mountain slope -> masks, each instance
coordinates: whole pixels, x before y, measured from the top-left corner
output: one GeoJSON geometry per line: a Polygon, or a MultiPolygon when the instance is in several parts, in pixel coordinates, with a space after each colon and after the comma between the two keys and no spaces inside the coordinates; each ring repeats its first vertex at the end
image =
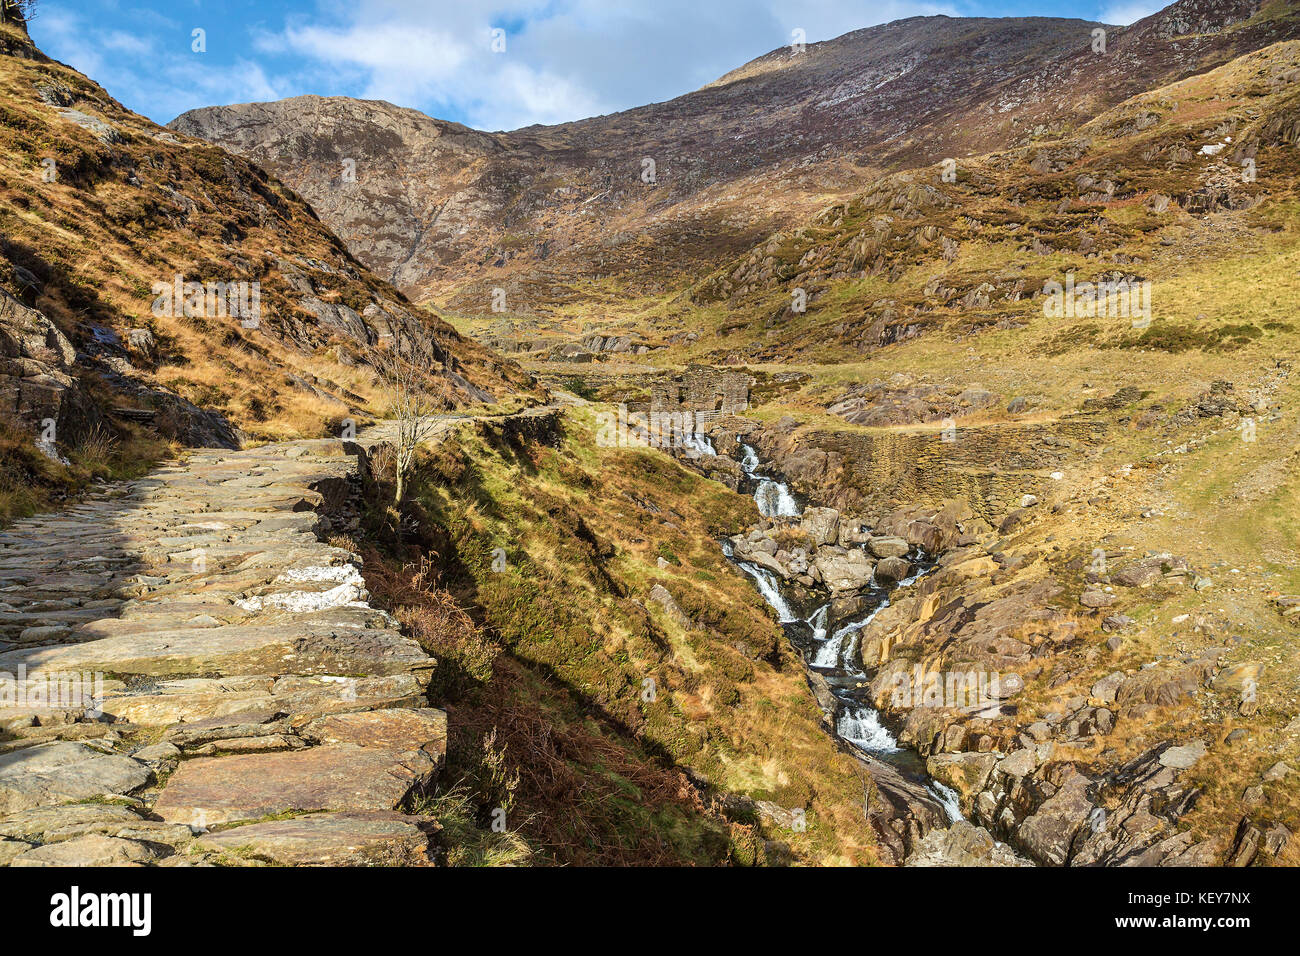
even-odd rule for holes
{"type": "Polygon", "coordinates": [[[0,328],[0,389],[9,426],[30,437],[46,417],[57,424],[51,451],[67,452],[95,431],[119,436],[132,428],[125,420],[150,419],[163,436],[196,445],[234,445],[243,433],[254,438],[331,433],[343,418],[382,413],[384,397],[368,364],[375,346],[396,341],[419,356],[430,384],[449,406],[491,399],[526,381],[522,373],[461,336],[360,265],[299,197],[257,167],[210,144],[176,135],[124,109],[93,82],[42,54],[19,26],[0,27],[0,287],[5,290],[0,328]],[[136,410],[112,418],[114,405],[136,410]]]}
{"type": "MultiPolygon", "coordinates": [[[[1169,335],[1188,318],[1180,307],[1188,279],[1210,259],[1234,257],[1263,248],[1262,236],[1287,237],[1281,227],[1295,198],[1297,117],[1300,113],[1300,45],[1293,40],[1266,48],[1205,74],[1139,95],[1080,127],[1073,135],[961,161],[948,183],[940,166],[882,176],[860,195],[772,236],[694,287],[684,301],[663,310],[662,331],[693,329],[700,337],[683,355],[693,360],[750,361],[792,360],[845,361],[934,329],[959,337],[986,329],[1039,327],[1051,337],[1044,349],[1067,345],[1062,321],[1041,322],[1045,287],[1072,274],[1083,280],[1153,281],[1153,327],[1139,335],[1126,323],[1090,323],[1093,337],[1109,346],[1178,347],[1169,335]],[[794,310],[796,289],[807,295],[806,312],[794,310]]],[[[1215,329],[1200,329],[1185,345],[1216,345],[1223,338],[1215,329]]],[[[1239,321],[1247,315],[1234,311],[1220,317],[1239,321]]]]}
{"type": "Polygon", "coordinates": [[[198,109],[173,120],[171,128],[215,141],[264,165],[303,194],[360,258],[413,295],[471,313],[489,312],[491,288],[505,288],[509,312],[547,312],[571,303],[625,310],[627,298],[675,291],[780,226],[852,194],[886,171],[1023,144],[1045,134],[1060,135],[1130,96],[1225,62],[1239,54],[1300,33],[1289,5],[1251,0],[1185,0],[1129,28],[1107,27],[1106,54],[1092,51],[1093,23],[1079,20],[913,18],[848,34],[798,53],[778,49],[695,92],[671,101],[559,126],[484,135],[386,104],[306,97],[272,103],[198,109]],[[342,181],[343,160],[356,160],[357,182],[342,181]],[[655,183],[641,181],[645,159],[655,162],[655,183]]]}

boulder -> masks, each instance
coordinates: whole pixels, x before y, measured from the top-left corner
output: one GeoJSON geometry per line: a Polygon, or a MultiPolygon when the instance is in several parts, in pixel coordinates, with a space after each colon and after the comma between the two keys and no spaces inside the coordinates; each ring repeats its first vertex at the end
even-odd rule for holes
{"type": "Polygon", "coordinates": [[[856,549],[846,550],[835,547],[825,546],[817,550],[813,564],[821,580],[833,594],[855,591],[867,587],[871,584],[874,568],[873,563],[863,551],[856,549]]]}
{"type": "Polygon", "coordinates": [[[28,307],[5,291],[0,289],[0,413],[34,427],[47,418],[57,422],[59,440],[64,440],[85,426],[88,414],[86,403],[75,378],[76,350],[70,341],[42,312],[28,307]]]}
{"type": "Polygon", "coordinates": [[[909,554],[912,546],[902,537],[894,536],[880,536],[878,537],[871,537],[867,543],[868,550],[878,558],[903,557],[909,554]]]}
{"type": "Polygon", "coordinates": [[[805,509],[800,521],[800,528],[808,535],[815,546],[837,544],[840,514],[836,509],[821,507],[810,507],[805,509]]]}
{"type": "Polygon", "coordinates": [[[430,835],[438,827],[431,817],[411,816],[392,811],[344,812],[313,814],[292,819],[249,824],[202,836],[196,843],[198,847],[285,866],[386,866],[427,864],[430,835]]]}
{"type": "Polygon", "coordinates": [[[1028,861],[1020,858],[1006,845],[996,842],[989,831],[961,819],[946,829],[933,829],[921,839],[906,860],[905,865],[915,867],[998,867],[1009,866],[1024,867],[1033,865],[1028,861]]]}
{"type": "Polygon", "coordinates": [[[660,584],[655,584],[649,594],[650,599],[661,606],[670,619],[683,629],[690,629],[691,621],[682,610],[668,590],[660,584]]]}
{"type": "Polygon", "coordinates": [[[936,554],[942,549],[943,539],[943,531],[929,520],[913,520],[906,527],[904,535],[909,544],[919,547],[931,554],[936,554]]]}
{"type": "Polygon", "coordinates": [[[38,807],[130,793],[148,783],[152,777],[152,770],[142,762],[123,755],[109,754],[81,742],[59,741],[26,748],[0,755],[0,814],[38,807]]]}
{"type": "Polygon", "coordinates": [[[1116,671],[1096,682],[1090,690],[1090,696],[1109,703],[1115,701],[1118,689],[1125,679],[1125,674],[1120,671],[1116,671]]]}
{"type": "Polygon", "coordinates": [[[1242,662],[1224,668],[1214,679],[1211,686],[1216,691],[1223,693],[1240,694],[1249,687],[1257,686],[1259,676],[1262,670],[1262,666],[1255,662],[1242,662]]]}
{"type": "Polygon", "coordinates": [[[1147,588],[1159,583],[1163,580],[1163,575],[1159,564],[1146,563],[1144,562],[1131,565],[1115,573],[1111,579],[1114,583],[1124,587],[1137,588],[1147,588]]]}
{"type": "Polygon", "coordinates": [[[1262,779],[1266,782],[1278,782],[1287,778],[1294,770],[1284,761],[1279,761],[1272,766],[1263,774],[1262,779]]]}
{"type": "Polygon", "coordinates": [[[1159,757],[1159,762],[1162,766],[1177,770],[1188,769],[1207,754],[1207,748],[1203,741],[1195,741],[1187,745],[1171,747],[1162,752],[1159,757]]]}
{"type": "Polygon", "coordinates": [[[868,525],[860,519],[852,519],[841,516],[838,527],[838,544],[842,547],[847,548],[868,543],[872,536],[868,525]]]}
{"type": "Polygon", "coordinates": [[[138,841],[98,835],[86,836],[34,848],[16,857],[9,865],[17,867],[110,867],[139,865],[152,862],[163,855],[155,845],[138,841]]]}
{"type": "Polygon", "coordinates": [[[940,753],[931,755],[926,762],[927,772],[935,779],[955,790],[967,802],[976,793],[984,788],[994,767],[998,762],[998,757],[991,753],[960,752],[956,753],[940,753]]]}
{"type": "Polygon", "coordinates": [[[151,360],[155,357],[157,345],[156,339],[151,330],[144,328],[129,329],[127,335],[127,343],[130,349],[146,359],[151,360]]]}
{"type": "Polygon", "coordinates": [[[875,574],[877,581],[887,581],[896,582],[904,580],[910,572],[911,566],[907,561],[900,557],[887,557],[880,560],[876,565],[875,574]]]}
{"type": "Polygon", "coordinates": [[[163,820],[204,828],[221,824],[253,820],[296,811],[337,810],[394,810],[413,792],[431,784],[437,769],[437,760],[423,749],[397,751],[341,743],[296,750],[187,760],[181,763],[154,807],[163,820]]]}
{"type": "Polygon", "coordinates": [[[1094,806],[1086,794],[1090,781],[1082,774],[1076,772],[1069,775],[1055,794],[1041,804],[1034,814],[1026,818],[1018,829],[1021,845],[1038,860],[1049,865],[1064,866],[1069,860],[1076,837],[1094,810],[1094,806]]]}

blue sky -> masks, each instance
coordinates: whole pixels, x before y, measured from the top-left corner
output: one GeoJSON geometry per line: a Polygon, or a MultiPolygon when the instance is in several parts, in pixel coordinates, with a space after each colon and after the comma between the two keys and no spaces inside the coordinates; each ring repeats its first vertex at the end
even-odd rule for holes
{"type": "Polygon", "coordinates": [[[803,29],[809,43],[902,17],[940,13],[956,16],[1066,16],[1126,25],[1166,5],[1158,0],[1107,0],[1086,4],[1047,0],[576,0],[122,0],[42,0],[30,32],[45,52],[90,76],[130,108],[163,124],[188,108],[272,99],[308,93],[382,99],[486,130],[562,122],[668,99],[697,88],[751,59],[790,42],[791,30],[803,29]],[[505,52],[493,53],[493,29],[504,30],[505,52]],[[195,29],[203,31],[203,52],[196,51],[195,29]]]}

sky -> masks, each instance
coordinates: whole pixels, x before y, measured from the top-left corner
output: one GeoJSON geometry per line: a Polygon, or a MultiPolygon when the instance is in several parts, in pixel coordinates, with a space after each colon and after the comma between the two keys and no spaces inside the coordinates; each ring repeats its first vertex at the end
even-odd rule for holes
{"type": "Polygon", "coordinates": [[[163,124],[190,108],[277,99],[308,93],[379,99],[489,131],[574,120],[665,100],[692,91],[752,59],[790,42],[799,28],[810,43],[888,21],[917,15],[1077,17],[1115,24],[1130,24],[1168,4],[1157,0],[665,0],[41,0],[29,30],[44,52],[89,76],[129,108],[163,124]]]}

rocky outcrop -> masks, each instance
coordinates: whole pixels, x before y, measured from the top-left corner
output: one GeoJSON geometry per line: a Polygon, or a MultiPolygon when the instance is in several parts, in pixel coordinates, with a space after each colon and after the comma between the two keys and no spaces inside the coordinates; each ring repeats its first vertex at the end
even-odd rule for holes
{"type": "MultiPolygon", "coordinates": [[[[1057,748],[1104,748],[1107,736],[1122,722],[1136,720],[1154,708],[1178,706],[1216,678],[1230,680],[1229,670],[1217,670],[1218,650],[1186,663],[1115,672],[1095,682],[1087,694],[1067,698],[1036,720],[1023,715],[1018,702],[1028,676],[1040,675],[1044,659],[1075,641],[1078,626],[1052,599],[1062,588],[1049,577],[1011,575],[1006,557],[973,543],[944,550],[934,571],[880,612],[862,632],[859,643],[862,665],[871,676],[872,697],[882,711],[901,724],[897,739],[926,756],[929,773],[956,792],[967,818],[1039,863],[1050,865],[1209,865],[1220,861],[1227,848],[1222,840],[1195,840],[1178,822],[1198,800],[1200,789],[1188,776],[1208,751],[1203,741],[1168,742],[1153,746],[1125,764],[1067,756],[1057,748]],[[976,686],[977,675],[998,675],[994,687],[976,686]],[[922,692],[927,673],[938,678],[922,692]]],[[[1129,565],[1173,571],[1179,559],[1158,555],[1129,565]]]]}
{"type": "Polygon", "coordinates": [[[869,533],[843,545],[834,542],[844,539],[839,530],[840,514],[833,509],[809,508],[798,525],[757,528],[747,533],[734,535],[730,538],[737,559],[751,562],[774,572],[786,581],[792,581],[807,588],[824,587],[834,598],[854,594],[880,582],[893,583],[907,577],[912,565],[898,555],[911,553],[913,547],[902,539],[891,536],[872,537],[869,533]],[[877,548],[887,554],[877,562],[872,555],[879,557],[877,548]],[[901,543],[902,551],[897,553],[895,546],[901,543]]]}
{"type": "Polygon", "coordinates": [[[917,382],[907,373],[896,373],[889,382],[864,383],[853,386],[829,406],[828,411],[843,418],[851,424],[869,426],[885,426],[934,422],[969,414],[997,406],[1001,396],[980,388],[956,386],[941,387],[917,382]]]}
{"type": "Polygon", "coordinates": [[[921,839],[906,860],[906,865],[916,867],[952,866],[971,867],[1021,867],[1033,865],[1018,856],[1004,844],[997,842],[987,830],[963,820],[944,828],[932,830],[921,839]]]}
{"type": "Polygon", "coordinates": [[[88,402],[80,393],[75,367],[76,351],[65,335],[42,313],[26,306],[5,291],[0,290],[0,415],[23,423],[37,433],[41,431],[41,423],[48,420],[56,424],[56,432],[70,434],[80,430],[88,413],[88,402]]]}
{"type": "Polygon", "coordinates": [[[328,440],[291,442],[242,452],[200,451],[139,481],[106,489],[65,512],[21,521],[0,536],[0,669],[6,682],[0,725],[0,859],[17,866],[138,864],[183,865],[207,861],[345,865],[430,862],[433,820],[400,812],[436,779],[446,749],[446,716],[426,705],[425,692],[434,663],[384,612],[371,608],[359,558],[321,539],[357,525],[357,490],[367,456],[360,445],[328,440]]]}
{"type": "Polygon", "coordinates": [[[1081,417],[1044,424],[1002,423],[971,428],[863,431],[801,428],[790,418],[762,425],[723,418],[712,434],[721,452],[740,434],[799,491],[808,493],[822,504],[862,517],[875,526],[902,503],[931,507],[931,514],[947,501],[957,501],[990,527],[1018,509],[1027,492],[1045,499],[1055,483],[1050,476],[1067,462],[1092,457],[1110,425],[1081,417]]]}

